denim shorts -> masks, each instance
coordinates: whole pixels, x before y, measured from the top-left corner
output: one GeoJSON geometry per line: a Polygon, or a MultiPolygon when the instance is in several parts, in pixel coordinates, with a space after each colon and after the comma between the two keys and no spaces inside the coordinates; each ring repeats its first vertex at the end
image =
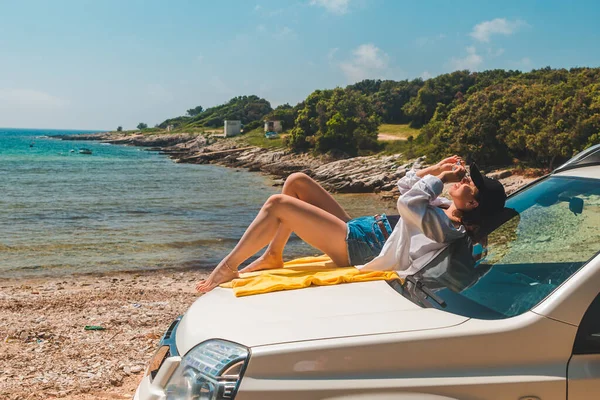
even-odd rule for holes
{"type": "Polygon", "coordinates": [[[361,265],[370,261],[379,255],[387,237],[391,234],[392,229],[385,214],[375,216],[366,216],[353,219],[347,222],[347,234],[346,239],[349,261],[349,266],[361,265]],[[385,237],[377,221],[382,221],[387,232],[385,237]]]}

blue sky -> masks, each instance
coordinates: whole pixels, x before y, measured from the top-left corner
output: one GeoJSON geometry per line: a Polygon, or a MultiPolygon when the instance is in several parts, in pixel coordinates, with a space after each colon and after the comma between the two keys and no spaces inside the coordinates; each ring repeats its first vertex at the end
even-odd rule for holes
{"type": "Polygon", "coordinates": [[[593,1],[492,1],[296,0],[146,1],[136,0],[0,0],[0,126],[71,129],[115,129],[118,124],[128,129],[144,121],[151,126],[197,105],[208,107],[219,104],[236,95],[255,94],[266,98],[274,106],[284,103],[296,104],[316,89],[343,86],[365,78],[410,79],[417,77],[427,78],[458,69],[482,70],[494,68],[529,70],[542,67],[600,66],[600,3],[593,1]]]}

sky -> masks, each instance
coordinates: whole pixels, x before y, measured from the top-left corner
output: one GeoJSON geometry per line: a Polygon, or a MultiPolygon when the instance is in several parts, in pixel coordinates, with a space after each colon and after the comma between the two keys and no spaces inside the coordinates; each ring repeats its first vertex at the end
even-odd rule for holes
{"type": "Polygon", "coordinates": [[[579,66],[600,67],[600,3],[593,1],[460,1],[425,0],[415,1],[387,0],[170,0],[0,0],[0,127],[111,130],[120,125],[132,130],[140,121],[152,126],[168,118],[183,115],[187,109],[200,105],[206,108],[220,104],[235,96],[255,94],[270,101],[273,107],[286,103],[295,105],[315,90],[347,85],[363,79],[425,79],[460,69],[475,71],[498,68],[527,71],[541,67],[566,68],[579,66]]]}

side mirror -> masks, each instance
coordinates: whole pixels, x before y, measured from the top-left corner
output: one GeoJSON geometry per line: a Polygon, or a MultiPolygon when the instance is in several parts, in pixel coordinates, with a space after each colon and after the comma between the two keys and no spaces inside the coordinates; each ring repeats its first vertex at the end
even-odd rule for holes
{"type": "Polygon", "coordinates": [[[576,215],[581,214],[583,210],[584,205],[584,201],[580,198],[576,197],[574,197],[569,200],[569,210],[575,214],[576,215]]]}

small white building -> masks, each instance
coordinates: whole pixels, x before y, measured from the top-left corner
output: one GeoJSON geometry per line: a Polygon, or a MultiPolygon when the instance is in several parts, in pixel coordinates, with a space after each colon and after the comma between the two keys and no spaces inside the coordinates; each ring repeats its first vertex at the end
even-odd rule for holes
{"type": "Polygon", "coordinates": [[[240,134],[241,132],[241,121],[239,120],[225,120],[224,123],[224,133],[225,137],[235,136],[240,134]]]}
{"type": "Polygon", "coordinates": [[[267,132],[272,132],[281,133],[282,131],[282,121],[280,120],[274,120],[270,121],[265,121],[264,126],[264,131],[267,132]]]}
{"type": "Polygon", "coordinates": [[[167,129],[166,127],[167,132],[170,132],[174,129],[174,125],[167,125],[167,129]]]}

